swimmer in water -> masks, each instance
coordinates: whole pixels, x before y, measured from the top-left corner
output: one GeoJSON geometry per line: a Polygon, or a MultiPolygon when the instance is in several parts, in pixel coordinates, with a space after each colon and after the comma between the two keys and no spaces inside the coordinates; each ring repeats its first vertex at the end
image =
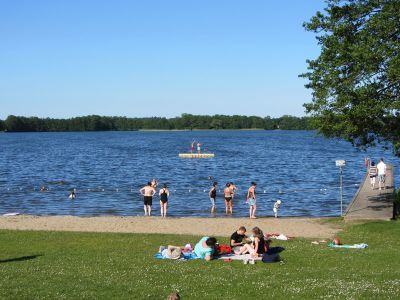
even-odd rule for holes
{"type": "Polygon", "coordinates": [[[74,191],[71,191],[69,195],[69,199],[74,200],[76,197],[76,195],[74,191]]]}
{"type": "Polygon", "coordinates": [[[256,186],[257,186],[255,182],[252,182],[250,187],[248,190],[246,200],[247,198],[247,203],[248,203],[250,207],[249,210],[249,215],[251,219],[255,219],[256,218],[255,214],[256,210],[256,186]]]}
{"type": "Polygon", "coordinates": [[[156,192],[151,182],[148,182],[146,186],[141,189],[140,188],[140,192],[144,197],[144,208],[145,216],[151,216],[152,200],[153,197],[156,192]]]}
{"type": "Polygon", "coordinates": [[[232,191],[230,187],[230,183],[227,183],[225,188],[224,189],[224,194],[226,210],[226,215],[228,215],[228,208],[229,208],[231,216],[233,214],[232,201],[232,191]]]}
{"type": "Polygon", "coordinates": [[[43,186],[40,188],[40,192],[44,192],[48,190],[45,186],[43,186]]]}
{"type": "Polygon", "coordinates": [[[161,217],[166,217],[167,214],[168,200],[170,194],[168,188],[166,184],[164,184],[162,189],[160,189],[159,193],[160,199],[161,217]]]}

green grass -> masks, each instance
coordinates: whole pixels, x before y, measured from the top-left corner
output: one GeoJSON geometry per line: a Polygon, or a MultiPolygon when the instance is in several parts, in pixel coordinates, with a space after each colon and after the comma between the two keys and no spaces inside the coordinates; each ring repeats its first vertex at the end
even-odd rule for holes
{"type": "MultiPolygon", "coordinates": [[[[340,237],[344,243],[368,243],[370,247],[364,250],[346,249],[331,249],[324,245],[311,245],[310,240],[298,239],[287,242],[275,242],[275,245],[281,245],[287,248],[282,254],[286,264],[268,264],[244,265],[238,262],[215,261],[207,263],[203,261],[191,261],[187,262],[154,260],[152,256],[161,244],[183,244],[188,242],[195,243],[198,237],[189,236],[54,232],[14,231],[0,231],[0,299],[90,299],[97,298],[108,299],[112,298],[129,299],[165,299],[170,292],[178,290],[183,299],[217,299],[228,298],[232,299],[329,298],[372,298],[379,299],[400,297],[400,222],[374,222],[359,225],[346,225],[340,237]],[[16,258],[39,255],[35,258],[23,260],[11,260],[16,258]]],[[[220,242],[227,242],[226,238],[220,242]]]]}

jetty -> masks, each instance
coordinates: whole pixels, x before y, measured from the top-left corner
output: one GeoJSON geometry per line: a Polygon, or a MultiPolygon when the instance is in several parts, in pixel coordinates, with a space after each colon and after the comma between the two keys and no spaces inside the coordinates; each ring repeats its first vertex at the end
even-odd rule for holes
{"type": "Polygon", "coordinates": [[[344,219],[347,221],[356,220],[390,220],[393,215],[393,204],[394,182],[394,169],[392,165],[387,165],[386,176],[386,189],[383,190],[379,190],[378,185],[378,177],[376,180],[375,189],[372,189],[370,183],[370,179],[367,172],[359,188],[352,201],[349,205],[344,215],[344,219]]]}
{"type": "Polygon", "coordinates": [[[181,158],[214,158],[215,155],[212,153],[179,153],[178,157],[179,156],[181,158]]]}

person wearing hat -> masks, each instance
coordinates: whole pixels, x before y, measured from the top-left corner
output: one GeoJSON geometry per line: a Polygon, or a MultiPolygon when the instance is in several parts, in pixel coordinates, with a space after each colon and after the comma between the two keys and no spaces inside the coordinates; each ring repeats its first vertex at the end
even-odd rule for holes
{"type": "Polygon", "coordinates": [[[197,257],[204,260],[209,261],[213,259],[213,256],[215,252],[215,247],[217,243],[217,242],[216,238],[212,237],[203,237],[196,245],[194,251],[197,257]]]}
{"type": "Polygon", "coordinates": [[[171,259],[178,259],[180,258],[182,253],[182,249],[181,248],[177,246],[173,246],[169,245],[167,249],[162,250],[162,255],[164,258],[171,259]]]}
{"type": "Polygon", "coordinates": [[[278,212],[281,204],[281,200],[277,200],[274,204],[273,210],[275,218],[278,218],[278,212]]]}

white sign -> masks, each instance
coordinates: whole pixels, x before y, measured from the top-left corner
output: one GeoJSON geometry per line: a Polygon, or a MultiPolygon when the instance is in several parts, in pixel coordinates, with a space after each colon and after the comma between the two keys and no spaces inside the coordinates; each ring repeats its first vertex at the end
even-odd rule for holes
{"type": "Polygon", "coordinates": [[[346,165],[346,161],[344,160],[336,160],[336,166],[339,167],[344,167],[346,165]]]}

